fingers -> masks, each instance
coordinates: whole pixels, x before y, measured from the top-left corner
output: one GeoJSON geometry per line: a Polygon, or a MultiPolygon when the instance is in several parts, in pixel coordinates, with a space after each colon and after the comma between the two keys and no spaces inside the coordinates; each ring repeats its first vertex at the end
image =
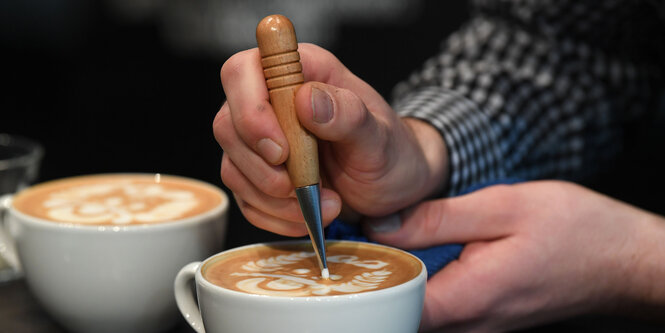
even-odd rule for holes
{"type": "MultiPolygon", "coordinates": [[[[213,123],[214,136],[224,150],[225,160],[222,172],[223,180],[241,200],[246,213],[253,216],[256,223],[260,218],[261,213],[283,222],[299,222],[301,217],[294,214],[293,204],[288,202],[293,199],[293,187],[283,165],[289,155],[289,147],[271,106],[257,48],[235,54],[223,65],[220,74],[227,100],[218,113],[213,123]]],[[[386,170],[389,163],[396,163],[396,159],[386,159],[385,149],[392,137],[386,130],[386,117],[396,117],[386,102],[371,87],[348,71],[332,54],[311,44],[300,44],[301,59],[306,80],[316,80],[331,84],[318,84],[327,93],[318,97],[331,95],[331,103],[339,104],[339,109],[334,109],[329,122],[324,122],[315,134],[324,140],[337,140],[335,149],[324,152],[328,156],[335,154],[340,159],[351,159],[358,166],[364,166],[370,170],[386,170]],[[331,90],[333,86],[340,86],[338,90],[331,90]]],[[[339,212],[339,194],[322,189],[323,219],[331,218],[339,212]],[[326,199],[337,200],[326,209],[326,199]]],[[[305,88],[303,100],[306,106],[299,113],[300,121],[306,126],[313,124],[311,101],[311,88],[305,88]]],[[[352,179],[341,187],[333,183],[335,189],[350,187],[358,181],[352,179]]],[[[343,174],[332,165],[325,168],[325,172],[343,174]]],[[[383,175],[370,175],[369,183],[383,175]]],[[[359,196],[368,191],[358,189],[359,196]]],[[[295,232],[289,229],[281,233],[295,232]]],[[[322,119],[319,112],[316,120],[322,119]]]]}
{"type": "Polygon", "coordinates": [[[294,237],[304,236],[308,233],[304,223],[295,223],[282,220],[267,214],[246,203],[242,198],[237,195],[235,195],[236,202],[243,215],[250,223],[257,227],[280,235],[294,237]]]}
{"type": "Polygon", "coordinates": [[[495,327],[490,329],[490,323],[483,320],[490,317],[490,313],[496,310],[503,294],[509,293],[507,289],[511,288],[509,283],[504,284],[506,280],[504,262],[505,256],[510,254],[503,250],[504,246],[500,244],[480,242],[467,245],[460,260],[452,262],[428,280],[421,324],[421,330],[426,331],[438,327],[444,326],[446,332],[493,331],[500,330],[495,327]],[[475,255],[468,255],[471,251],[475,255]]]}
{"type": "MultiPolygon", "coordinates": [[[[221,174],[225,185],[233,192],[239,207],[248,221],[258,227],[286,236],[301,236],[305,234],[304,221],[297,199],[293,196],[286,198],[280,198],[270,197],[256,187],[241,173],[228,156],[228,154],[224,154],[222,160],[221,174]]],[[[329,224],[339,213],[341,209],[341,200],[335,192],[323,188],[321,192],[322,218],[325,225],[329,224]]]]}
{"type": "Polygon", "coordinates": [[[371,239],[380,242],[403,248],[422,248],[449,243],[464,243],[497,239],[510,235],[516,222],[512,217],[514,212],[519,208],[519,196],[515,195],[515,191],[507,191],[510,185],[498,185],[463,196],[452,198],[428,201],[406,210],[401,213],[378,219],[369,219],[365,221],[365,230],[371,239]]]}
{"type": "MultiPolygon", "coordinates": [[[[283,165],[274,166],[268,164],[242,140],[240,138],[232,123],[232,116],[227,103],[225,103],[220,110],[214,120],[214,131],[215,137],[224,151],[224,158],[230,159],[233,163],[252,184],[268,195],[273,197],[284,198],[293,197],[293,188],[286,170],[283,165]]],[[[223,180],[227,181],[233,178],[222,174],[223,180]]]]}
{"type": "MultiPolygon", "coordinates": [[[[288,156],[288,145],[286,139],[281,130],[269,101],[269,97],[264,78],[259,56],[258,49],[251,49],[234,55],[223,64],[220,74],[230,113],[233,127],[242,141],[267,162],[274,165],[282,164],[288,156]]],[[[215,128],[215,132],[232,129],[228,127],[215,128]]]]}
{"type": "Polygon", "coordinates": [[[284,220],[292,222],[303,222],[302,216],[299,212],[298,200],[293,196],[283,198],[271,197],[260,190],[249,181],[240,171],[230,159],[227,153],[223,155],[221,174],[223,182],[237,197],[242,198],[245,203],[256,208],[261,211],[271,212],[271,215],[277,216],[284,220]]]}
{"type": "MultiPolygon", "coordinates": [[[[270,104],[258,50],[256,48],[237,53],[227,60],[222,67],[220,74],[224,90],[231,115],[232,123],[240,138],[244,141],[246,145],[260,156],[268,163],[275,165],[283,163],[288,158],[288,144],[270,104]]],[[[360,80],[347,80],[352,74],[330,53],[319,47],[308,44],[301,47],[302,62],[304,67],[303,72],[308,80],[330,81],[334,83],[345,83],[354,87],[359,85],[366,89],[366,84],[360,80]]]]}
{"type": "MultiPolygon", "coordinates": [[[[247,220],[256,227],[275,233],[286,236],[297,237],[307,235],[307,229],[304,222],[295,222],[289,221],[276,217],[258,209],[256,207],[249,204],[238,196],[235,196],[236,200],[241,211],[247,220]]],[[[334,209],[322,207],[322,211],[326,211],[323,222],[324,227],[328,226],[333,220],[338,213],[331,217],[330,213],[334,209]]],[[[330,191],[322,191],[321,195],[331,197],[330,191]],[[324,192],[329,192],[325,194],[324,192]]],[[[340,211],[338,207],[336,211],[340,211]]],[[[333,201],[329,199],[328,202],[333,201]]]]}
{"type": "MultiPolygon", "coordinates": [[[[425,299],[420,326],[421,331],[428,332],[433,329],[442,326],[446,321],[451,322],[453,321],[452,317],[462,317],[456,311],[462,310],[455,308],[460,306],[461,300],[473,300],[472,295],[463,295],[470,290],[464,285],[465,279],[459,279],[464,272],[464,267],[458,262],[454,261],[447,265],[444,271],[439,272],[429,279],[426,289],[425,299]]],[[[452,332],[456,331],[451,328],[447,328],[452,332]]],[[[475,286],[471,290],[476,290],[475,286]]]]}

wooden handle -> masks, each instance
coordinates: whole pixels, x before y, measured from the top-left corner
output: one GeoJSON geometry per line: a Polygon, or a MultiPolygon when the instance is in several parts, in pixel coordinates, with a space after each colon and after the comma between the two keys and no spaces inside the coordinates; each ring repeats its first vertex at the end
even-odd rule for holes
{"type": "Polygon", "coordinates": [[[319,173],[318,152],[316,138],[300,125],[295,109],[295,94],[304,81],[296,37],[294,28],[289,19],[281,15],[270,15],[260,21],[256,30],[256,37],[271,104],[276,114],[279,123],[286,136],[289,146],[290,153],[286,163],[287,170],[293,183],[296,188],[319,183],[319,173]]]}

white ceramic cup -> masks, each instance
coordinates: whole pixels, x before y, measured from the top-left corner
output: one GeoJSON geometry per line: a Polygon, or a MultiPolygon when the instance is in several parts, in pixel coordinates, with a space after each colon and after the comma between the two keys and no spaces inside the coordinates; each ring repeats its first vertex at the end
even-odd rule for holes
{"type": "MultiPolygon", "coordinates": [[[[176,277],[174,285],[177,304],[182,314],[196,332],[219,333],[253,333],[260,332],[281,333],[304,332],[331,333],[371,332],[392,333],[408,333],[417,332],[422,312],[427,274],[425,266],[417,257],[402,251],[406,255],[420,262],[422,269],[416,277],[404,283],[380,290],[344,295],[303,297],[292,297],[257,295],[230,290],[211,283],[203,277],[202,268],[218,256],[231,254],[235,251],[242,251],[248,248],[267,244],[254,244],[225,251],[209,258],[202,262],[193,262],[183,267],[176,277]],[[191,287],[195,281],[197,300],[191,287]]],[[[374,244],[368,244],[372,246],[383,246],[374,244]]]]}
{"type": "Polygon", "coordinates": [[[160,332],[172,327],[179,319],[172,288],[174,279],[179,269],[185,264],[194,260],[200,260],[223,249],[228,207],[228,197],[219,188],[196,180],[188,179],[219,194],[223,198],[217,206],[201,214],[178,220],[153,224],[114,226],[101,226],[51,222],[22,213],[12,206],[12,196],[3,198],[1,207],[6,226],[0,246],[6,249],[4,253],[10,263],[22,266],[29,289],[45,309],[61,324],[68,329],[77,332],[160,332]]]}

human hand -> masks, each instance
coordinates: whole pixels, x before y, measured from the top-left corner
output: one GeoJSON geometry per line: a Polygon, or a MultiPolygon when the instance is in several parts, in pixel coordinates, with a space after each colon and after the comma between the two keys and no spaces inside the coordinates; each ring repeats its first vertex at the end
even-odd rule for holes
{"type": "MultiPolygon", "coordinates": [[[[395,212],[441,189],[446,184],[447,152],[441,136],[433,127],[414,119],[400,119],[381,96],[370,86],[348,70],[328,51],[310,44],[299,44],[299,51],[306,83],[298,91],[296,97],[296,111],[302,125],[319,138],[320,167],[324,184],[321,192],[322,216],[325,224],[329,224],[339,213],[343,202],[356,212],[370,216],[381,216],[395,212]]],[[[255,226],[283,235],[301,236],[307,233],[293,187],[283,164],[288,157],[289,147],[271,107],[257,48],[235,54],[222,66],[221,79],[227,99],[214,120],[213,129],[216,138],[224,152],[221,168],[221,176],[224,183],[233,193],[244,216],[255,226]]]]}
{"type": "Polygon", "coordinates": [[[484,332],[507,331],[586,313],[649,313],[660,319],[665,311],[665,233],[665,219],[570,183],[549,181],[490,187],[461,197],[426,202],[397,216],[368,221],[367,233],[373,240],[403,248],[419,248],[448,243],[467,243],[458,260],[451,263],[428,280],[425,304],[421,326],[422,330],[442,329],[446,332],[484,332]]]}

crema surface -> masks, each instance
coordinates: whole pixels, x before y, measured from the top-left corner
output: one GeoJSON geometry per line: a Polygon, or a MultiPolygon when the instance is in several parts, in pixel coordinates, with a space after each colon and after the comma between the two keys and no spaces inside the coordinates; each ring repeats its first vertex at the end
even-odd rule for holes
{"type": "Polygon", "coordinates": [[[330,272],[330,279],[322,279],[316,256],[309,244],[260,246],[232,252],[221,256],[203,266],[203,275],[209,282],[228,289],[253,294],[274,296],[297,297],[339,295],[359,293],[383,289],[401,284],[418,276],[422,268],[420,262],[411,256],[392,249],[364,244],[334,242],[328,243],[327,250],[328,267],[330,272]]]}
{"type": "Polygon", "coordinates": [[[23,213],[49,221],[91,225],[112,225],[149,224],[172,221],[198,215],[212,209],[220,204],[223,199],[218,193],[202,183],[182,178],[158,175],[101,175],[77,177],[53,181],[34,186],[22,192],[13,199],[13,206],[23,213]]]}

